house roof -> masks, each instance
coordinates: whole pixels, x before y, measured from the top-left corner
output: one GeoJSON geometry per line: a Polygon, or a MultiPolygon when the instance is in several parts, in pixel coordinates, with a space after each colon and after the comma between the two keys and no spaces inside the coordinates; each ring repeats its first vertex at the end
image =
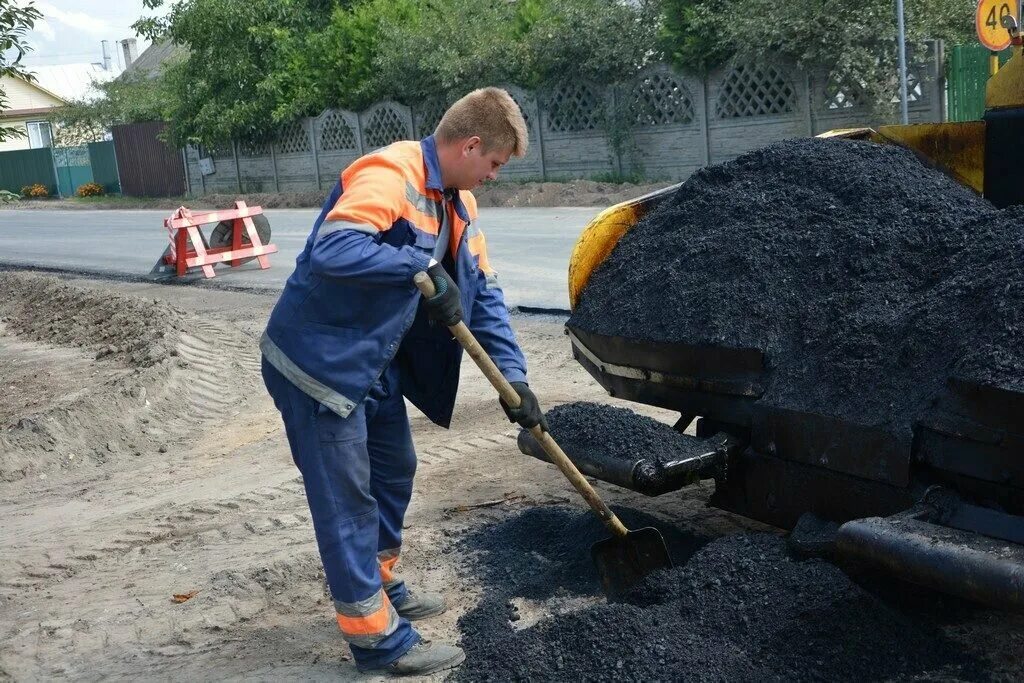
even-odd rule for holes
{"type": "Polygon", "coordinates": [[[167,64],[182,58],[188,54],[187,48],[173,43],[169,40],[164,40],[153,43],[132,62],[125,71],[126,74],[141,74],[151,77],[158,76],[167,64]]]}
{"type": "Polygon", "coordinates": [[[104,70],[101,64],[93,63],[70,64],[30,67],[35,79],[31,84],[64,101],[90,99],[98,95],[92,83],[110,81],[120,75],[121,71],[114,63],[109,70],[104,70]]]}
{"type": "Polygon", "coordinates": [[[0,111],[0,119],[19,118],[28,116],[45,115],[53,111],[53,107],[34,107],[36,108],[15,109],[11,109],[0,111]]]}

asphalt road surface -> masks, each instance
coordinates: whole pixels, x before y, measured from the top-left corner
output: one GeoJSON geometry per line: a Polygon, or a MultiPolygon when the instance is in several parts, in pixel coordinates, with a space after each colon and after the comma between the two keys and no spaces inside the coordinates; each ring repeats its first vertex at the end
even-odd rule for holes
{"type": "MultiPolygon", "coordinates": [[[[74,210],[70,211],[0,210],[0,265],[21,266],[132,278],[147,277],[166,246],[168,237],[162,221],[170,212],[159,210],[74,210]]],[[[509,306],[568,309],[567,280],[568,259],[578,234],[601,209],[595,208],[482,208],[479,223],[487,237],[490,258],[499,275],[509,306]]],[[[314,209],[278,209],[266,211],[279,252],[271,256],[271,268],[265,271],[252,262],[233,271],[224,265],[216,267],[217,277],[204,283],[211,286],[259,290],[280,289],[292,270],[295,257],[302,248],[318,211],[314,209]]]]}

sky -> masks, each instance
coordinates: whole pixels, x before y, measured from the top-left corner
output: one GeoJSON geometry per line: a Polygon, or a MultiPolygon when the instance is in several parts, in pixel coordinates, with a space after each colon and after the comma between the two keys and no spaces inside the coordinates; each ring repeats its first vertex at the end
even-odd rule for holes
{"type": "MultiPolygon", "coordinates": [[[[102,61],[101,40],[110,40],[109,49],[113,64],[123,66],[116,41],[133,37],[137,38],[139,55],[149,45],[147,41],[135,35],[130,25],[142,16],[152,16],[154,12],[145,8],[140,0],[32,0],[44,17],[28,35],[28,42],[35,50],[26,55],[23,61],[26,65],[35,66],[102,61]]],[[[164,14],[168,10],[164,8],[157,13],[164,14]]],[[[29,0],[21,0],[21,4],[27,4],[29,0]]]]}

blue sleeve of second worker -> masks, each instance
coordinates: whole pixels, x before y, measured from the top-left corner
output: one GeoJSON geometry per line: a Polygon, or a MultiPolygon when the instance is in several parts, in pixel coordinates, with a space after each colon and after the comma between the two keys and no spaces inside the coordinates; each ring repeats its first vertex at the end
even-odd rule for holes
{"type": "Polygon", "coordinates": [[[508,310],[505,304],[502,290],[496,285],[487,286],[485,274],[482,270],[478,270],[478,293],[473,303],[470,329],[485,350],[492,358],[504,377],[510,382],[527,382],[526,360],[516,339],[510,323],[508,310]]]}
{"type": "Polygon", "coordinates": [[[398,247],[385,243],[379,243],[372,235],[354,230],[344,229],[322,235],[317,235],[310,249],[310,268],[313,273],[358,284],[392,286],[413,286],[412,279],[415,273],[426,270],[429,264],[430,256],[409,245],[398,247]]]}

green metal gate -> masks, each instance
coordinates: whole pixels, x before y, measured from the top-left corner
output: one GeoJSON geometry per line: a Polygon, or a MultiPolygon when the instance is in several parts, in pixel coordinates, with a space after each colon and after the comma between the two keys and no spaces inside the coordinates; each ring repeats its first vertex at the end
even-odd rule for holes
{"type": "Polygon", "coordinates": [[[103,186],[107,194],[120,194],[121,190],[113,140],[103,142],[96,142],[88,144],[88,150],[94,182],[103,186]]]}
{"type": "MultiPolygon", "coordinates": [[[[953,47],[950,51],[947,67],[948,116],[950,121],[964,121],[979,120],[984,116],[985,90],[989,74],[989,63],[990,51],[978,43],[953,47]]],[[[1012,55],[1009,49],[999,54],[1001,65],[1012,55]]]]}
{"type": "Polygon", "coordinates": [[[76,147],[54,148],[53,152],[59,192],[62,197],[71,197],[75,195],[75,190],[82,184],[93,182],[93,176],[88,148],[83,146],[76,147]]]}

